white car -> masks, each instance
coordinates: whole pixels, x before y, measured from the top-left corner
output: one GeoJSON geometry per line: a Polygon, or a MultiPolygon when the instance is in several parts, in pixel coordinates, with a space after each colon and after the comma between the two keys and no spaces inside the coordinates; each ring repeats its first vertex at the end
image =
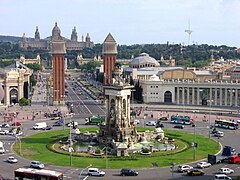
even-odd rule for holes
{"type": "Polygon", "coordinates": [[[178,166],[178,170],[177,168],[178,172],[186,172],[193,169],[193,167],[189,165],[182,165],[178,166]]]}
{"type": "Polygon", "coordinates": [[[88,175],[91,176],[104,176],[105,174],[105,172],[103,171],[101,171],[97,168],[89,168],[88,171],[88,175]]]}
{"type": "Polygon", "coordinates": [[[11,156],[9,158],[8,156],[7,162],[12,163],[17,163],[18,161],[15,157],[11,156]]]}
{"type": "Polygon", "coordinates": [[[156,122],[154,121],[150,121],[145,124],[148,126],[156,126],[156,122]]]}
{"type": "Polygon", "coordinates": [[[220,168],[219,173],[228,174],[230,174],[234,172],[234,170],[229,168],[220,168]]]}
{"type": "Polygon", "coordinates": [[[211,166],[211,163],[205,162],[199,162],[198,164],[197,162],[197,167],[200,168],[206,168],[211,166]]]}
{"type": "Polygon", "coordinates": [[[10,132],[7,130],[2,130],[1,132],[0,130],[0,135],[6,135],[10,132]]]}
{"type": "Polygon", "coordinates": [[[38,161],[31,161],[30,167],[33,168],[43,169],[45,167],[44,164],[38,161]]]}

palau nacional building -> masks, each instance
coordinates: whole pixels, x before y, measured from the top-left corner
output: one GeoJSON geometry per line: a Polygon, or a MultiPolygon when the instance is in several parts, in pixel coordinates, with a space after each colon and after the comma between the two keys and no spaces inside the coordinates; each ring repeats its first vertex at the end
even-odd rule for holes
{"type": "MultiPolygon", "coordinates": [[[[38,27],[36,27],[35,35],[34,39],[28,38],[25,36],[25,32],[22,37],[22,41],[19,44],[19,46],[26,49],[29,47],[33,49],[51,50],[52,48],[52,44],[53,38],[56,34],[57,33],[61,34],[61,31],[56,22],[55,25],[52,30],[52,36],[46,37],[45,39],[41,39],[40,37],[40,33],[38,27]]],[[[76,28],[75,26],[72,30],[71,36],[70,39],[68,39],[63,37],[66,47],[66,50],[81,50],[85,48],[91,48],[95,45],[94,44],[91,40],[91,39],[88,32],[85,38],[83,35],[81,41],[78,41],[78,37],[76,28]]]]}

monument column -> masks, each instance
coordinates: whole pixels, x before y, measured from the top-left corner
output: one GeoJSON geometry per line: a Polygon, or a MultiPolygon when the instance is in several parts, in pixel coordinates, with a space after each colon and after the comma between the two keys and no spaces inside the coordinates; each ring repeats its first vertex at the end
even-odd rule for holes
{"type": "Polygon", "coordinates": [[[222,88],[220,86],[220,106],[222,106],[222,88]]]}
{"type": "Polygon", "coordinates": [[[117,44],[115,40],[111,34],[109,33],[105,40],[104,39],[102,52],[103,56],[104,72],[104,85],[108,85],[112,84],[112,80],[113,76],[112,74],[115,69],[116,58],[117,52],[117,44]]]}
{"type": "Polygon", "coordinates": [[[195,103],[195,87],[192,87],[192,105],[196,104],[195,103]]]}
{"type": "Polygon", "coordinates": [[[60,105],[64,104],[65,84],[64,73],[65,75],[65,58],[66,50],[65,43],[63,40],[63,39],[60,34],[61,33],[59,28],[58,27],[56,22],[54,29],[53,27],[52,36],[52,48],[51,55],[52,53],[53,71],[53,104],[56,105],[60,105]]]}
{"type": "Polygon", "coordinates": [[[224,104],[226,107],[228,103],[227,101],[228,91],[226,87],[225,89],[225,95],[224,93],[225,97],[224,104]]]}
{"type": "Polygon", "coordinates": [[[200,92],[198,87],[197,90],[197,105],[200,105],[199,100],[200,102],[200,92]]]}
{"type": "Polygon", "coordinates": [[[215,89],[215,105],[216,107],[218,103],[217,102],[218,90],[217,86],[215,89]]]}
{"type": "Polygon", "coordinates": [[[232,106],[232,101],[233,95],[232,97],[233,89],[230,89],[230,106],[232,106]]]}
{"type": "Polygon", "coordinates": [[[177,104],[179,104],[179,100],[180,98],[179,95],[180,97],[179,87],[177,87],[177,104]]]}
{"type": "Polygon", "coordinates": [[[238,101],[237,103],[238,97],[238,89],[235,89],[235,105],[237,108],[238,105],[238,101]]]}

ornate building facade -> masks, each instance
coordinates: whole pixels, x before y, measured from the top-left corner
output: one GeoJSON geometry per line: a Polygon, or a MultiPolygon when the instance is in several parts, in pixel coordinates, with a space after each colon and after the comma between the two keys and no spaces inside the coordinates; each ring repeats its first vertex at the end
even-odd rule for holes
{"type": "MultiPolygon", "coordinates": [[[[54,34],[53,30],[57,28],[60,30],[60,29],[57,25],[57,21],[52,31],[52,36],[46,37],[48,38],[42,39],[40,37],[40,33],[38,27],[36,27],[35,36],[33,40],[29,38],[25,37],[25,32],[22,37],[22,41],[19,43],[20,47],[27,49],[28,48],[36,49],[49,50],[51,51],[52,47],[52,41],[54,34]]],[[[67,51],[68,50],[81,50],[87,48],[93,48],[94,44],[91,40],[91,39],[88,32],[86,36],[87,37],[82,36],[82,40],[80,41],[78,41],[78,37],[76,27],[74,27],[72,31],[71,38],[72,39],[68,39],[63,37],[64,42],[65,41],[67,51]]]]}

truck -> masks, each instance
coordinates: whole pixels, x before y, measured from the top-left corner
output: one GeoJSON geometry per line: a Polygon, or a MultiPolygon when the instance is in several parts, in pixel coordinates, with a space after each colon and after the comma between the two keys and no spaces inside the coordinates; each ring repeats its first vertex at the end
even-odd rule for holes
{"type": "Polygon", "coordinates": [[[97,125],[102,123],[105,122],[105,118],[101,117],[88,117],[90,118],[86,118],[85,121],[85,125],[97,125]]]}
{"type": "Polygon", "coordinates": [[[36,123],[33,127],[34,130],[43,129],[45,129],[47,127],[47,123],[45,122],[39,122],[41,123],[36,123]]]}
{"type": "Polygon", "coordinates": [[[230,158],[236,154],[236,150],[233,148],[229,146],[224,146],[223,151],[222,149],[222,154],[220,155],[214,155],[208,154],[208,162],[212,164],[217,164],[225,161],[229,161],[230,158]]]}
{"type": "Polygon", "coordinates": [[[5,149],[4,148],[3,143],[4,142],[0,141],[0,152],[1,154],[5,153],[5,149]]]}

